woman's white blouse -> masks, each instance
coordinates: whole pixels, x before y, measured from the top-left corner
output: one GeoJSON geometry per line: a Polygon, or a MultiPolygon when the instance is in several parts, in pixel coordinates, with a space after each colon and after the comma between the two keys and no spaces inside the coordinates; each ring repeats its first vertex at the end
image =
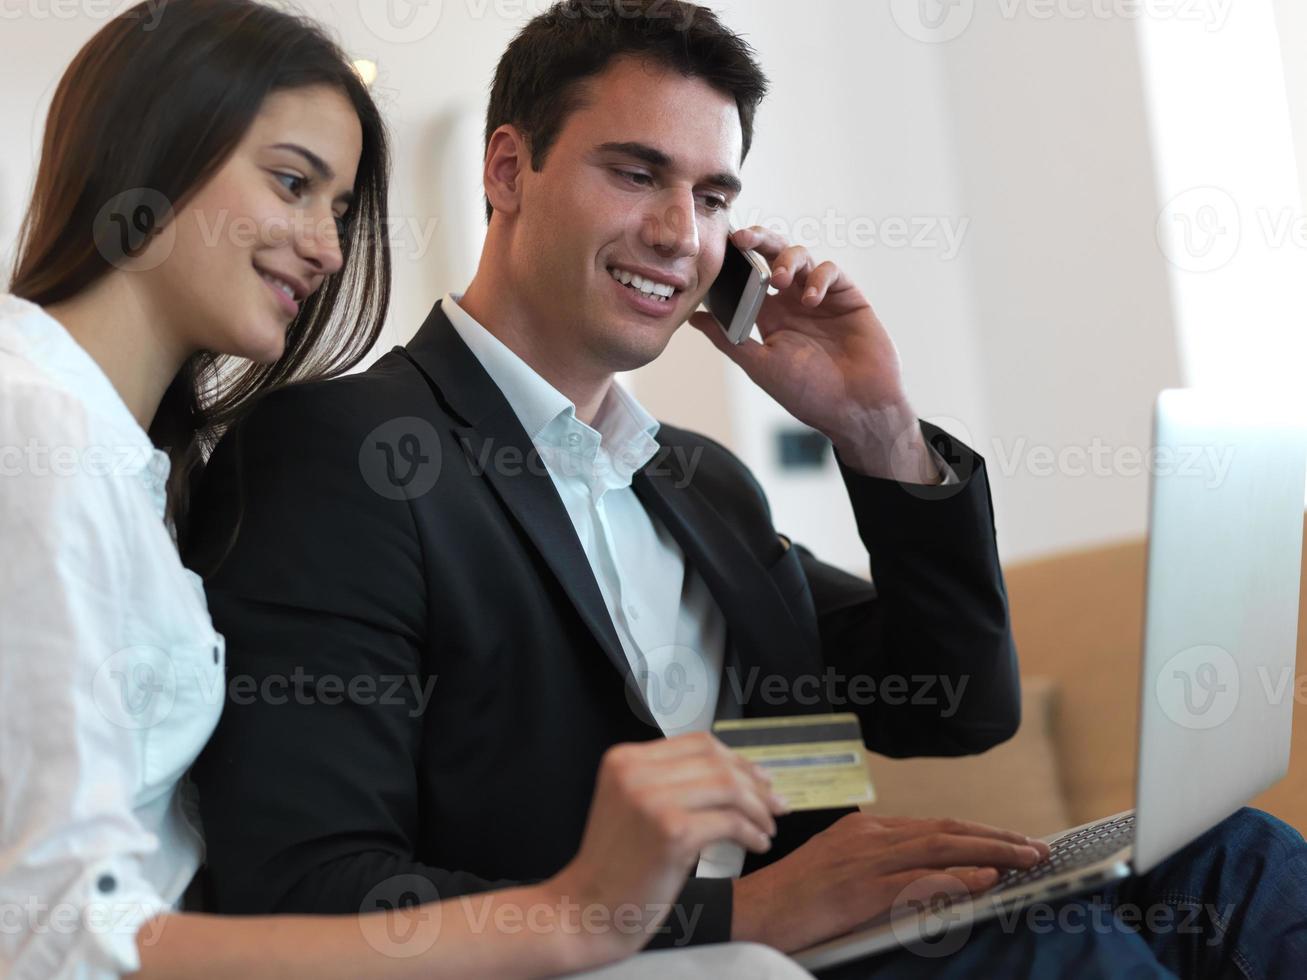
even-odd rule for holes
{"type": "MultiPolygon", "coordinates": [[[[224,642],[212,627],[199,578],[182,566],[164,512],[168,457],[155,449],[94,360],[42,308],[10,295],[0,295],[0,977],[111,977],[138,969],[137,931],[160,911],[175,908],[204,856],[192,785],[182,779],[216,725],[224,699],[224,642]]],[[[141,931],[142,944],[157,936],[157,922],[141,931]]]]}

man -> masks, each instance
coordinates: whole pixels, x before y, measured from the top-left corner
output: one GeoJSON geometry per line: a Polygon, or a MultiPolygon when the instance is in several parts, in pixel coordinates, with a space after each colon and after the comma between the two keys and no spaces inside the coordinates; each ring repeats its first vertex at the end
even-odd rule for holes
{"type": "MultiPolygon", "coordinates": [[[[290,389],[270,398],[216,450],[197,498],[191,560],[206,571],[214,621],[227,638],[232,700],[198,770],[211,870],[210,900],[219,911],[353,912],[378,901],[430,901],[551,874],[576,851],[599,755],[612,744],[709,727],[713,719],[857,710],[870,748],[894,756],[980,753],[1010,737],[1019,724],[1018,678],[983,460],[911,411],[892,341],[864,296],[841,270],[759,228],[733,236],[771,262],[775,288],[758,319],[763,341],[731,346],[698,307],[720,268],[764,79],[748,47],[705,10],[679,3],[568,0],[532,21],[504,54],[491,92],[483,173],[490,225],[476,277],[463,294],[446,295],[411,341],[359,376],[290,389]],[[762,489],[739,460],[707,438],[656,423],[613,379],[657,357],[687,320],[791,413],[832,440],[876,584],[832,569],[775,530],[762,489]],[[854,688],[922,675],[959,697],[901,704],[851,697],[854,688]]],[[[754,939],[789,952],[844,932],[889,909],[910,882],[950,869],[965,889],[986,888],[1002,868],[1031,866],[1047,848],[1014,833],[950,821],[892,821],[832,811],[783,817],[770,853],[749,859],[730,846],[705,851],[658,944],[754,939]]],[[[1025,936],[1003,954],[1021,957],[1082,954],[1025,936]]]]}

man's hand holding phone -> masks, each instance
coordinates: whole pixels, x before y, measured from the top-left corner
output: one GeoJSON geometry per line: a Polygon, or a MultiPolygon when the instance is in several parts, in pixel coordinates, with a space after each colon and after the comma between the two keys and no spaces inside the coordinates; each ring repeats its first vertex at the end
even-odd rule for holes
{"type": "Polygon", "coordinates": [[[774,232],[757,226],[732,232],[727,247],[750,250],[762,256],[771,265],[770,284],[777,292],[763,299],[756,321],[762,342],[746,337],[734,344],[716,318],[706,311],[693,314],[689,320],[768,394],[801,421],[829,437],[843,461],[855,471],[908,483],[939,483],[942,477],[903,389],[899,356],[890,336],[857,286],[833,262],[817,262],[806,247],[789,244],[774,232]]]}

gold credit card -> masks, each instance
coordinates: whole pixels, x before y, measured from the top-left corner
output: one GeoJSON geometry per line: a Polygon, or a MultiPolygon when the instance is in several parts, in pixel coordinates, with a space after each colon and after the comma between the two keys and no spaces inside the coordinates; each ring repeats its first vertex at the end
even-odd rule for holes
{"type": "Polygon", "coordinates": [[[773,789],[794,811],[850,807],[876,800],[867,765],[860,724],[856,714],[846,713],[774,718],[719,721],[712,726],[714,735],[727,746],[764,768],[773,781],[773,789]]]}

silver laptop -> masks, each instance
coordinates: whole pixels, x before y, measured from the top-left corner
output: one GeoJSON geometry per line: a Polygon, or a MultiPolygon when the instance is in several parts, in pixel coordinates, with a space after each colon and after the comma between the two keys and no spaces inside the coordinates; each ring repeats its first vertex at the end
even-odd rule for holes
{"type": "Polygon", "coordinates": [[[794,958],[808,970],[821,969],[903,945],[937,957],[963,945],[973,923],[1103,886],[1129,875],[1146,873],[1286,775],[1289,761],[1307,464],[1307,421],[1301,408],[1269,408],[1243,395],[1175,389],[1159,395],[1154,422],[1146,598],[1135,809],[1047,837],[1053,855],[1032,869],[1007,872],[992,889],[969,899],[940,897],[896,902],[894,910],[860,931],[804,950],[794,958]]]}

